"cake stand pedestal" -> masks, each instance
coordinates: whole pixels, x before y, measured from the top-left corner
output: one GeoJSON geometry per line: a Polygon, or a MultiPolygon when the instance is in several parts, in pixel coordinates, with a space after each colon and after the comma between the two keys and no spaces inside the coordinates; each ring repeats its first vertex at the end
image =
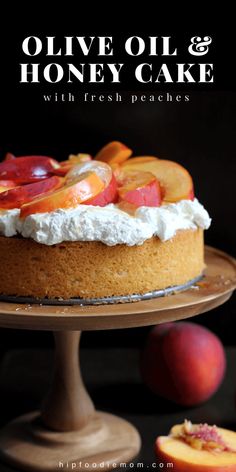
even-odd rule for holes
{"type": "Polygon", "coordinates": [[[12,421],[0,431],[0,456],[2,460],[22,470],[50,472],[60,470],[73,470],[86,471],[99,470],[107,471],[113,469],[121,463],[130,461],[140,452],[141,442],[138,431],[129,423],[123,419],[107,413],[96,411],[83,383],[79,368],[78,346],[82,330],[112,329],[150,325],[187,318],[210,310],[225,302],[231,295],[236,285],[236,265],[234,260],[226,254],[212,248],[206,248],[206,260],[207,266],[206,277],[194,287],[186,291],[165,297],[125,304],[89,306],[61,306],[29,305],[0,302],[0,327],[6,327],[54,331],[55,343],[55,367],[52,385],[40,411],[29,413],[12,421]]]}

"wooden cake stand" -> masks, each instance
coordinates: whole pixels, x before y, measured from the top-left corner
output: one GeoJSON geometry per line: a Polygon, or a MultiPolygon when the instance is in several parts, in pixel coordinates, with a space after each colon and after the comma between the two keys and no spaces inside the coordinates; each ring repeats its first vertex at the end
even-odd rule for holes
{"type": "Polygon", "coordinates": [[[22,470],[50,472],[58,470],[77,470],[82,471],[101,470],[106,471],[118,467],[120,463],[132,460],[139,453],[141,442],[138,431],[127,421],[111,414],[96,411],[83,383],[79,368],[78,346],[82,330],[94,330],[135,327],[155,324],[187,318],[209,311],[228,300],[234,290],[236,281],[236,261],[223,252],[208,247],[205,254],[207,266],[206,275],[202,281],[186,291],[165,297],[131,303],[110,305],[88,306],[51,306],[19,304],[0,302],[0,327],[42,330],[53,330],[55,338],[55,369],[51,388],[43,403],[41,411],[29,413],[14,420],[4,427],[0,433],[0,453],[2,460],[22,470]]]}

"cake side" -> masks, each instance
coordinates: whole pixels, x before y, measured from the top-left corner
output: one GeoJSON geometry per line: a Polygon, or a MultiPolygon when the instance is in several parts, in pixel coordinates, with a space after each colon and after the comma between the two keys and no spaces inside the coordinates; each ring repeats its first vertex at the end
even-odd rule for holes
{"type": "Polygon", "coordinates": [[[0,253],[2,276],[0,280],[0,293],[6,295],[56,298],[61,297],[65,299],[75,297],[88,298],[109,296],[130,295],[136,293],[143,293],[185,283],[202,273],[204,269],[204,252],[203,229],[193,230],[182,230],[177,232],[175,236],[163,242],[157,237],[152,237],[139,246],[128,246],[121,244],[114,246],[107,246],[100,242],[65,242],[51,246],[46,246],[29,239],[17,237],[9,238],[0,236],[0,253]]]}

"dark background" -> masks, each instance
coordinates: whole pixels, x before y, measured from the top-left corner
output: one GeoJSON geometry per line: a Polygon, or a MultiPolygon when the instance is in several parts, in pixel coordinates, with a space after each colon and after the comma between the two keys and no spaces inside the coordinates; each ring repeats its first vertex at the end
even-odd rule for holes
{"type": "MultiPolygon", "coordinates": [[[[228,60],[227,52],[216,34],[208,30],[206,34],[212,34],[215,39],[215,46],[210,56],[203,57],[202,62],[215,62],[216,83],[204,85],[164,86],[156,85],[139,87],[139,93],[172,94],[173,102],[138,103],[131,105],[129,100],[130,90],[138,90],[130,75],[120,87],[81,85],[23,85],[19,84],[18,62],[22,59],[20,48],[22,38],[31,34],[44,36],[42,31],[28,30],[14,35],[9,35],[4,50],[4,73],[1,78],[1,110],[3,121],[1,128],[0,145],[1,159],[8,150],[16,155],[39,154],[49,155],[58,159],[66,159],[69,153],[87,152],[93,154],[103,145],[110,140],[120,140],[133,149],[135,155],[154,155],[179,162],[188,169],[194,179],[196,195],[208,210],[213,220],[211,228],[206,232],[206,243],[235,255],[235,177],[236,173],[235,140],[235,110],[236,102],[232,74],[225,75],[225,65],[228,60]],[[119,89],[123,99],[121,103],[83,103],[81,96],[82,92],[108,92],[119,89]],[[44,103],[43,93],[66,93],[70,92],[74,93],[76,101],[72,103],[44,103]],[[176,94],[188,94],[191,101],[177,103],[175,99],[176,94]]],[[[234,326],[235,306],[235,297],[224,305],[193,320],[202,323],[217,333],[226,344],[235,344],[234,326]]],[[[141,345],[149,328],[137,329],[84,334],[82,343],[87,346],[141,345]]],[[[51,345],[51,335],[47,333],[24,332],[0,329],[0,348],[4,350],[14,346],[37,346],[42,347],[51,345]]],[[[188,34],[177,34],[179,44],[184,44],[188,34]]],[[[82,35],[81,31],[67,31],[63,35],[82,35]]],[[[121,35],[116,37],[117,44],[123,39],[121,35]]],[[[47,35],[54,35],[55,31],[46,31],[47,35]]],[[[125,59],[119,52],[119,61],[125,59]]],[[[128,32],[125,37],[136,33],[128,32]]],[[[183,62],[190,62],[183,56],[183,62]]],[[[164,30],[161,35],[169,35],[164,30]]],[[[166,62],[159,57],[159,62],[166,62]]],[[[144,58],[138,62],[145,62],[144,58]]],[[[157,33],[151,31],[150,35],[157,33]]],[[[190,38],[194,33],[189,33],[190,38]]]]}

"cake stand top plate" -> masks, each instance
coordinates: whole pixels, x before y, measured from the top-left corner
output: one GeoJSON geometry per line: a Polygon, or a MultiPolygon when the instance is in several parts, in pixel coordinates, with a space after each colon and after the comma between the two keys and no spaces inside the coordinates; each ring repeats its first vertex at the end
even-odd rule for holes
{"type": "Polygon", "coordinates": [[[236,286],[236,261],[224,252],[210,247],[205,247],[205,258],[207,266],[205,278],[195,286],[185,291],[164,297],[137,302],[109,305],[70,306],[36,305],[21,304],[6,302],[0,302],[0,327],[45,330],[95,330],[125,328],[152,325],[191,317],[210,310],[225,302],[231,295],[236,286]]]}

